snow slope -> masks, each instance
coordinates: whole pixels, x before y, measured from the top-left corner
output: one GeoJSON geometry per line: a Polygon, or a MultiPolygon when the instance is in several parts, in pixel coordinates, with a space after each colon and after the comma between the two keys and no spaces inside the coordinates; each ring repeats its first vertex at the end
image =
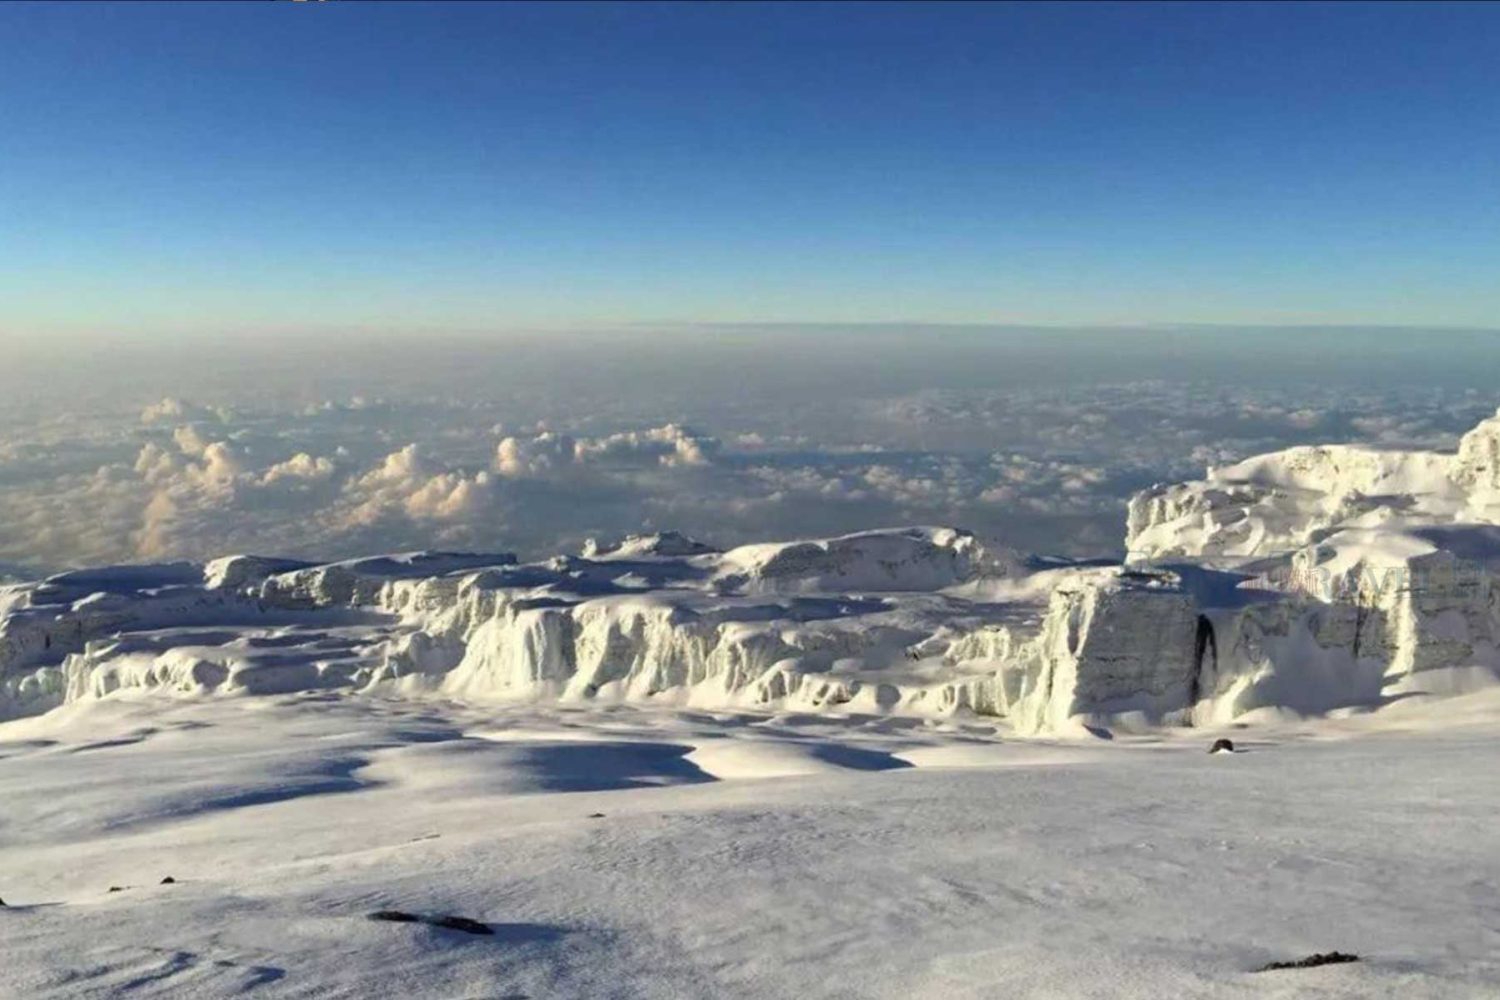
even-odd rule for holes
{"type": "Polygon", "coordinates": [[[1106,741],[1006,741],[977,724],[610,708],[479,708],[426,700],[313,696],[178,700],[123,694],[0,725],[0,948],[6,967],[0,994],[18,997],[792,997],[842,998],[1477,997],[1500,993],[1500,859],[1492,837],[1500,783],[1500,706],[1492,695],[1391,706],[1370,717],[1233,732],[1241,753],[1206,755],[1209,733],[1106,741]],[[378,909],[465,916],[492,925],[491,937],[366,919],[378,909]],[[1257,967],[1335,949],[1363,956],[1357,964],[1271,973],[1257,967]]]}

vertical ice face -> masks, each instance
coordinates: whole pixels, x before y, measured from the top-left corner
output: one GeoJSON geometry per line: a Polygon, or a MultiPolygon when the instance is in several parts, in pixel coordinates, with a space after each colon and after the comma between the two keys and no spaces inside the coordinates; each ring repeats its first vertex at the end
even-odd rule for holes
{"type": "Polygon", "coordinates": [[[1091,579],[1053,591],[1042,639],[1044,670],[1035,716],[1025,720],[1033,730],[1057,729],[1073,718],[1104,718],[1125,713],[1138,713],[1152,723],[1190,708],[1198,663],[1196,646],[1198,607],[1192,596],[1180,590],[1175,579],[1165,575],[1136,578],[1130,573],[1111,579],[1091,579]]]}
{"type": "Polygon", "coordinates": [[[1425,670],[1497,662],[1494,651],[1500,630],[1500,599],[1492,573],[1500,563],[1500,528],[1476,524],[1388,529],[1345,529],[1292,555],[1293,576],[1311,595],[1331,605],[1356,607],[1367,613],[1360,640],[1363,655],[1382,657],[1392,678],[1425,670]]]}

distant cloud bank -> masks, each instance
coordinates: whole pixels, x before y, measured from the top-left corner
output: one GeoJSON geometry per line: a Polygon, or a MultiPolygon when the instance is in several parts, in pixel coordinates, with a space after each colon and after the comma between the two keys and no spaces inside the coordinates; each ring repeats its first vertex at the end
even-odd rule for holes
{"type": "Polygon", "coordinates": [[[788,405],[730,396],[686,406],[641,395],[627,413],[577,402],[570,415],[532,414],[510,401],[390,394],[259,405],[172,396],[141,402],[125,413],[109,410],[46,418],[11,414],[0,447],[0,563],[11,568],[206,557],[233,551],[324,557],[423,547],[510,549],[538,555],[579,546],[585,537],[618,535],[647,528],[674,528],[724,544],[903,523],[953,523],[998,535],[1015,548],[1102,554],[1119,550],[1122,505],[1131,492],[1155,481],[1187,478],[1250,454],[1312,440],[1343,439],[1442,447],[1497,404],[1483,392],[1442,393],[1420,387],[1289,389],[1226,386],[1206,381],[1094,381],[1086,383],[811,395],[788,405]]]}

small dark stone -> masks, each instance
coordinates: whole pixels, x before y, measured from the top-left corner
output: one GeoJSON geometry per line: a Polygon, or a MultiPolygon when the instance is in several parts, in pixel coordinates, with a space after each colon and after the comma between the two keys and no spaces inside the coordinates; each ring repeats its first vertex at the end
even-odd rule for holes
{"type": "Polygon", "coordinates": [[[1327,953],[1317,953],[1295,961],[1277,962],[1270,963],[1255,971],[1259,972],[1311,968],[1331,964],[1339,964],[1359,961],[1360,956],[1334,951],[1327,953]]]}
{"type": "Polygon", "coordinates": [[[590,813],[587,818],[594,819],[605,818],[605,814],[600,812],[590,813]]]}
{"type": "Polygon", "coordinates": [[[448,915],[431,918],[427,922],[434,926],[456,930],[477,935],[493,935],[493,930],[489,925],[465,917],[448,915]]]}
{"type": "Polygon", "coordinates": [[[1233,753],[1235,749],[1232,741],[1226,738],[1221,738],[1214,741],[1209,751],[1211,753],[1227,752],[1233,753]]]}
{"type": "Polygon", "coordinates": [[[160,884],[164,885],[175,884],[176,881],[174,877],[170,876],[166,876],[161,880],[160,884]]]}
{"type": "Polygon", "coordinates": [[[380,910],[369,914],[368,919],[380,921],[395,922],[416,922],[420,920],[419,916],[408,912],[393,910],[380,910]]]}
{"type": "Polygon", "coordinates": [[[4,907],[8,904],[5,903],[3,899],[0,899],[0,907],[4,907]]]}
{"type": "Polygon", "coordinates": [[[119,886],[111,886],[108,890],[109,893],[114,893],[123,891],[123,887],[119,886]]]}

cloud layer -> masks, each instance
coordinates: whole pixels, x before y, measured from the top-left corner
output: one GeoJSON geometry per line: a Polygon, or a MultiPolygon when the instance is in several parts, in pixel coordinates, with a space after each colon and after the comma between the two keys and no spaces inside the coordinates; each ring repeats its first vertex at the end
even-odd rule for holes
{"type": "Polygon", "coordinates": [[[1019,549],[1105,555],[1120,551],[1125,498],[1152,482],[1198,477],[1208,467],[1299,442],[1351,441],[1443,447],[1497,406],[1487,353],[1414,349],[1401,354],[1334,350],[1343,340],[1106,335],[1068,339],[933,332],[729,332],[719,337],[576,338],[555,344],[411,343],[310,354],[248,342],[236,353],[71,357],[46,365],[0,367],[0,574],[118,561],[200,558],[237,551],[322,558],[427,547],[514,550],[531,557],[578,548],[587,537],[671,527],[720,544],[826,534],[904,523],[952,523],[995,535],[1019,549]]]}
{"type": "Polygon", "coordinates": [[[237,550],[324,558],[424,546],[514,549],[531,556],[579,546],[585,537],[672,526],[723,544],[912,522],[956,523],[999,534],[1016,547],[1101,554],[1119,550],[1123,499],[1149,482],[1198,476],[1205,467],[1293,443],[1336,439],[1443,446],[1494,406],[1482,393],[1449,394],[1420,390],[1310,394],[1186,383],[1132,382],[1068,387],[944,390],[806,401],[749,419],[732,407],[702,409],[703,420],[620,423],[582,412],[569,423],[516,421],[485,402],[351,398],[276,408],[165,398],[137,406],[127,417],[113,413],[13,424],[0,449],[0,564],[50,568],[87,563],[205,557],[237,550]]]}

